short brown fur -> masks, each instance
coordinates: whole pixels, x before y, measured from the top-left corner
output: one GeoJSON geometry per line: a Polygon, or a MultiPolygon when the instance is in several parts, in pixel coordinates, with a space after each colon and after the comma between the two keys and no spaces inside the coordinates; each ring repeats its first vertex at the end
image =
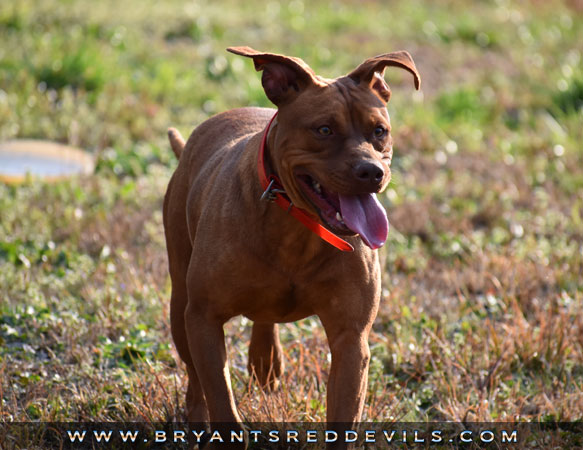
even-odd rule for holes
{"type": "MultiPolygon", "coordinates": [[[[354,246],[354,252],[344,253],[325,242],[272,203],[259,201],[263,190],[257,176],[257,156],[262,135],[275,110],[260,108],[240,108],[220,114],[199,125],[185,144],[177,130],[169,130],[170,143],[180,162],[170,181],[164,202],[164,223],[172,285],[171,312],[172,335],[179,354],[185,363],[189,378],[186,400],[188,421],[193,422],[240,422],[230,384],[222,324],[234,316],[243,315],[254,321],[249,352],[249,369],[264,387],[274,389],[283,368],[282,352],[277,333],[277,323],[294,321],[317,314],[325,329],[331,349],[332,361],[327,391],[327,421],[349,424],[360,420],[365,397],[369,357],[368,336],[377,313],[380,297],[380,268],[378,252],[366,246],[358,236],[347,232],[342,237],[354,246]]],[[[257,70],[263,70],[263,85],[267,95],[278,107],[278,116],[269,133],[266,151],[268,169],[278,174],[287,193],[295,205],[315,215],[314,208],[303,193],[295,175],[300,168],[307,170],[329,189],[346,195],[366,190],[353,175],[353,167],[363,160],[383,168],[383,178],[370,191],[380,192],[389,183],[392,152],[389,120],[385,105],[390,92],[382,77],[385,66],[395,65],[411,71],[418,86],[419,76],[412,60],[406,52],[382,55],[366,61],[348,76],[330,80],[316,76],[304,62],[299,59],[237,47],[229,51],[254,59],[257,70]],[[372,127],[379,123],[387,128],[387,136],[381,141],[367,138],[372,127]],[[318,136],[318,128],[322,123],[332,126],[337,134],[328,139],[318,136]]]]}

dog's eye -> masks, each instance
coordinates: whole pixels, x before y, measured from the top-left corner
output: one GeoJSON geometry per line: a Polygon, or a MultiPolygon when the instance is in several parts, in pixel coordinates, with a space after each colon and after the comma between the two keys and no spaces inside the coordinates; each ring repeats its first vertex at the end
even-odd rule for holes
{"type": "Polygon", "coordinates": [[[385,128],[381,126],[377,126],[374,130],[374,135],[376,138],[380,138],[381,137],[385,134],[386,130],[385,128]]]}
{"type": "Polygon", "coordinates": [[[332,131],[330,127],[328,126],[320,126],[317,131],[322,136],[330,136],[332,133],[332,131]]]}

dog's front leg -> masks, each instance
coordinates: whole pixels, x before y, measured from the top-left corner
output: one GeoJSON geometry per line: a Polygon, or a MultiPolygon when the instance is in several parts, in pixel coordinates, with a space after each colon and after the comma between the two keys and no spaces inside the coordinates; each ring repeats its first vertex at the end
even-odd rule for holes
{"type": "Polygon", "coordinates": [[[240,422],[239,416],[236,411],[234,399],[232,393],[224,338],[223,324],[219,322],[214,323],[202,320],[195,314],[189,314],[187,309],[186,325],[189,332],[188,337],[189,346],[195,365],[207,402],[211,422],[240,422]]]}
{"type": "Polygon", "coordinates": [[[368,342],[369,330],[357,330],[353,329],[335,330],[331,333],[326,329],[330,345],[332,358],[331,369],[329,377],[327,396],[327,422],[355,423],[359,421],[365,400],[370,353],[368,342]]]}
{"type": "MultiPolygon", "coordinates": [[[[231,387],[222,320],[210,320],[193,306],[192,301],[186,309],[185,318],[188,340],[188,344],[207,403],[212,431],[218,431],[228,439],[230,431],[241,430],[241,420],[237,412],[231,387]]],[[[245,448],[245,444],[227,443],[217,446],[224,449],[245,448]]],[[[215,448],[212,442],[209,447],[204,448],[215,448]]]]}
{"type": "Polygon", "coordinates": [[[359,327],[353,323],[349,326],[340,326],[337,322],[327,323],[322,319],[328,338],[332,358],[327,391],[327,415],[328,429],[337,432],[338,437],[337,441],[327,444],[327,449],[345,449],[351,446],[345,442],[344,435],[346,430],[352,430],[361,417],[367,389],[367,383],[370,354],[368,343],[368,338],[370,330],[370,325],[359,327]]]}

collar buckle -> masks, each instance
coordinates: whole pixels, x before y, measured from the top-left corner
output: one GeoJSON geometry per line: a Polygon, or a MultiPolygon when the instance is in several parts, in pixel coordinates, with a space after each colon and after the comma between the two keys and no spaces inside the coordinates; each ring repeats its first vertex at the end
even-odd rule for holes
{"type": "Polygon", "coordinates": [[[269,184],[265,190],[262,194],[260,198],[260,201],[264,201],[273,202],[277,199],[277,194],[286,194],[285,190],[281,189],[277,186],[274,186],[276,180],[272,178],[269,183],[269,184]]]}

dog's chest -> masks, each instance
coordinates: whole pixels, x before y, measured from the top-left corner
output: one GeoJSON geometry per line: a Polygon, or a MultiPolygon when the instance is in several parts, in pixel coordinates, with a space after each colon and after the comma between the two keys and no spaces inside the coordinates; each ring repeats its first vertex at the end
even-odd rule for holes
{"type": "Polygon", "coordinates": [[[282,274],[271,274],[271,276],[265,279],[258,285],[249,284],[244,290],[247,294],[240,305],[242,310],[242,314],[254,321],[265,322],[289,322],[298,320],[314,314],[313,305],[313,291],[308,284],[303,281],[297,281],[282,274]]]}

